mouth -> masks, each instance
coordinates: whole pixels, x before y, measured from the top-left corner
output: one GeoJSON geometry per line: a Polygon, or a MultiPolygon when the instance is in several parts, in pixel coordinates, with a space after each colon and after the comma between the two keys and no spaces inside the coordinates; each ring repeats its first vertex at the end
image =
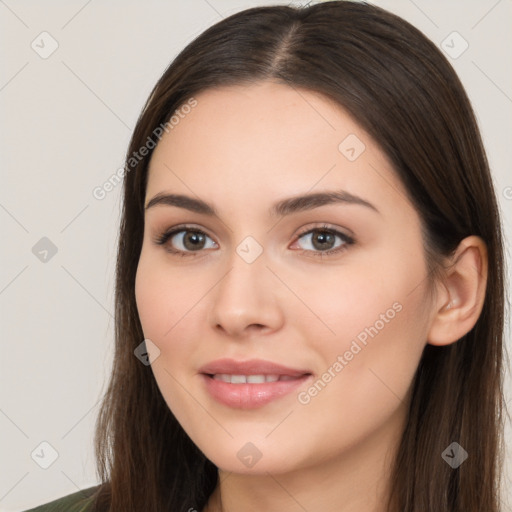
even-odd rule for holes
{"type": "Polygon", "coordinates": [[[275,363],[262,360],[236,361],[228,359],[215,361],[201,368],[200,373],[203,382],[204,388],[211,398],[222,404],[231,408],[244,409],[252,409],[259,408],[273,401],[282,399],[313,379],[313,375],[310,371],[291,368],[275,363]]]}
{"type": "Polygon", "coordinates": [[[304,376],[312,375],[309,373],[305,373],[305,374],[298,376],[271,374],[242,375],[232,374],[203,374],[208,377],[215,380],[237,385],[240,384],[258,384],[271,383],[281,381],[291,381],[300,379],[304,376]]]}

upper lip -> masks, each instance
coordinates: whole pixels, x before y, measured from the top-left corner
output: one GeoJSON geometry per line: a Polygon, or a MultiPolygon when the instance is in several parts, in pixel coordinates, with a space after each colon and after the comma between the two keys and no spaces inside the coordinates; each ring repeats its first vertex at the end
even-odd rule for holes
{"type": "Polygon", "coordinates": [[[201,367],[198,372],[211,375],[221,374],[236,375],[283,375],[294,377],[299,377],[303,375],[312,373],[307,370],[296,369],[287,367],[280,364],[269,361],[258,359],[254,359],[243,361],[238,361],[226,358],[213,361],[201,367]]]}

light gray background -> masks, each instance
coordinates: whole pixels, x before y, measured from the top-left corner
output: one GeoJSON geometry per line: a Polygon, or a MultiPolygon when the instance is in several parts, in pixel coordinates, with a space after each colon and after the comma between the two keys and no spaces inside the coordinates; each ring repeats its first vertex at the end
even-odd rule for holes
{"type": "MultiPolygon", "coordinates": [[[[176,54],[204,29],[236,11],[273,2],[223,0],[153,1],[0,1],[1,74],[0,81],[2,187],[0,191],[0,213],[3,247],[0,269],[0,306],[2,311],[0,413],[0,511],[20,511],[97,483],[92,446],[93,426],[112,361],[114,272],[121,185],[100,201],[92,196],[93,187],[100,186],[122,165],[129,138],[141,108],[153,85],[176,54]],[[46,440],[58,453],[58,459],[47,469],[42,469],[30,456],[46,440]],[[42,237],[48,237],[59,251],[42,263],[31,250],[42,237]],[[51,42],[37,37],[44,31],[48,31],[60,46],[45,60],[30,47],[33,41],[48,50],[51,42]]],[[[372,2],[409,20],[439,46],[455,30],[470,44],[464,53],[451,61],[467,90],[477,114],[498,191],[507,239],[511,239],[512,183],[509,160],[512,129],[511,24],[512,0],[435,1],[419,0],[378,0],[372,2]]],[[[502,501],[512,503],[509,468],[502,501]]],[[[512,406],[510,378],[507,374],[507,398],[512,406]]],[[[507,453],[507,468],[512,465],[512,453],[507,453]]],[[[460,49],[461,40],[454,40],[455,49],[460,49]]]]}

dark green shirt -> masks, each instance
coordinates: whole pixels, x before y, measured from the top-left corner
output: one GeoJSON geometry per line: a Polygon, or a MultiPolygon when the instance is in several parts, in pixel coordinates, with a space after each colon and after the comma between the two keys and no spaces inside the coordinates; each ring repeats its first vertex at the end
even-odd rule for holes
{"type": "Polygon", "coordinates": [[[94,486],[60,498],[51,502],[39,506],[26,511],[24,512],[87,512],[91,510],[93,501],[92,496],[99,486],[94,486]]]}

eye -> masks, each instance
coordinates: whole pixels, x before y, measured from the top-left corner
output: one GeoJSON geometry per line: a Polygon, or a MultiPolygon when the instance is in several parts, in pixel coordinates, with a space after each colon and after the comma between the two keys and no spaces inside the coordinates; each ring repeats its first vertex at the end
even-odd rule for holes
{"type": "MultiPolygon", "coordinates": [[[[211,239],[208,235],[201,230],[197,228],[189,226],[177,226],[157,236],[154,241],[156,244],[165,246],[166,251],[173,254],[181,256],[195,256],[204,249],[218,248],[218,244],[211,239]],[[207,239],[212,240],[209,248],[206,244],[207,239]]],[[[302,249],[300,253],[307,253],[313,256],[327,256],[333,254],[340,253],[355,242],[353,238],[337,230],[326,225],[313,228],[299,234],[297,240],[304,238],[309,238],[309,243],[312,249],[302,249]],[[336,237],[341,241],[336,246],[336,237]]]]}
{"type": "MultiPolygon", "coordinates": [[[[168,252],[182,256],[195,256],[194,252],[199,252],[205,248],[205,241],[207,238],[211,240],[211,238],[205,233],[199,229],[185,226],[177,227],[163,233],[156,238],[155,242],[159,245],[166,245],[166,249],[168,252]],[[177,249],[172,246],[177,244],[177,249]]],[[[212,240],[215,248],[218,245],[212,240]]]]}
{"type": "Polygon", "coordinates": [[[298,240],[304,238],[309,239],[309,246],[314,249],[305,249],[301,252],[309,253],[313,256],[318,256],[322,257],[328,255],[339,253],[347,249],[347,247],[355,242],[353,238],[337,230],[326,225],[310,229],[302,233],[298,236],[298,240]],[[341,241],[335,246],[337,237],[341,241]]]}

